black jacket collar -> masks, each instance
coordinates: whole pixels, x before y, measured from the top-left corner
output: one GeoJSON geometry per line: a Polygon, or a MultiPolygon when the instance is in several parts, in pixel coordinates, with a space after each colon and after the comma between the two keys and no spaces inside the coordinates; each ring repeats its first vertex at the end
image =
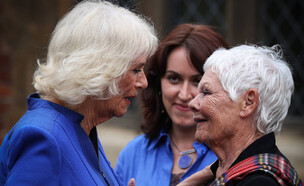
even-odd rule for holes
{"type": "MultiPolygon", "coordinates": [[[[273,132],[263,136],[255,141],[246,148],[237,158],[232,164],[230,167],[230,168],[240,162],[252,156],[263,153],[270,153],[279,155],[285,158],[286,158],[279,150],[277,146],[276,147],[276,142],[274,133],[273,132]]],[[[212,164],[211,169],[214,175],[216,175],[216,173],[218,166],[218,159],[216,162],[212,164]]]]}

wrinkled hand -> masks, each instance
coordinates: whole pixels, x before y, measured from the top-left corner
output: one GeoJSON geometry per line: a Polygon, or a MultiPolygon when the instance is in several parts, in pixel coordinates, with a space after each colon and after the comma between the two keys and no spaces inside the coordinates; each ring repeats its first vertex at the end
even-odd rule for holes
{"type": "Polygon", "coordinates": [[[210,168],[210,165],[202,170],[192,175],[183,181],[178,184],[177,186],[190,186],[188,185],[194,186],[198,186],[205,185],[210,181],[208,180],[213,179],[214,176],[210,168]]]}
{"type": "Polygon", "coordinates": [[[128,186],[135,186],[135,179],[133,178],[131,178],[128,184],[128,186]]]}

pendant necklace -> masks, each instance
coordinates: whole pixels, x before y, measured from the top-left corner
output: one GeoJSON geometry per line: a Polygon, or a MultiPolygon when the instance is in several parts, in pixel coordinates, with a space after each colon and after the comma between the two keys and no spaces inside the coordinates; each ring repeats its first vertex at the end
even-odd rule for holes
{"type": "Polygon", "coordinates": [[[191,149],[186,151],[181,151],[175,143],[173,139],[173,137],[171,137],[172,142],[173,144],[180,153],[181,156],[178,161],[178,164],[181,169],[186,169],[191,166],[191,165],[193,161],[193,160],[188,154],[196,153],[196,150],[195,149],[191,149]]]}

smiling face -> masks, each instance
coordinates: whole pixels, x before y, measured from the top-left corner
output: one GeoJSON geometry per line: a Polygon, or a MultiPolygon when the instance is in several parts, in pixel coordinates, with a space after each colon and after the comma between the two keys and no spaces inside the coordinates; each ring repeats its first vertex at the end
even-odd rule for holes
{"type": "Polygon", "coordinates": [[[191,111],[188,106],[189,102],[198,94],[198,90],[197,86],[202,76],[192,65],[188,60],[188,55],[186,49],[182,47],[180,47],[173,50],[168,57],[167,63],[167,67],[165,75],[161,79],[161,84],[162,98],[164,106],[173,123],[185,127],[194,127],[195,123],[193,120],[193,115],[191,111]]]}
{"type": "Polygon", "coordinates": [[[228,139],[233,137],[236,133],[241,132],[242,128],[239,121],[240,117],[239,117],[241,106],[240,101],[233,102],[226,91],[223,88],[220,82],[215,73],[214,74],[209,68],[205,73],[199,84],[199,94],[190,102],[189,106],[194,114],[194,121],[197,122],[197,128],[195,136],[196,140],[201,143],[206,143],[210,146],[217,145],[220,143],[225,143],[228,139]]]}

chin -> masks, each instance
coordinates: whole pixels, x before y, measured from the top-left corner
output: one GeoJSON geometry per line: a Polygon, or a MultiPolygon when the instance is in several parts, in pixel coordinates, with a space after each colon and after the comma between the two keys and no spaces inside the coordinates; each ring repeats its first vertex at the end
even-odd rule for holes
{"type": "Polygon", "coordinates": [[[188,124],[180,124],[180,126],[184,128],[186,130],[195,130],[196,128],[196,124],[190,123],[186,123],[188,124]]]}
{"type": "Polygon", "coordinates": [[[196,130],[195,136],[195,140],[200,143],[205,143],[204,135],[200,133],[197,131],[196,130]]]}
{"type": "Polygon", "coordinates": [[[121,113],[119,114],[115,114],[115,116],[120,118],[120,117],[124,116],[125,113],[121,113]]]}
{"type": "Polygon", "coordinates": [[[192,118],[190,119],[178,118],[174,118],[173,117],[172,122],[184,127],[189,128],[196,127],[197,124],[194,122],[192,118]]]}
{"type": "Polygon", "coordinates": [[[126,111],[120,112],[115,113],[116,118],[117,117],[121,117],[125,115],[127,111],[128,110],[124,110],[126,111]]]}
{"type": "Polygon", "coordinates": [[[198,143],[202,143],[202,142],[199,136],[195,135],[195,139],[198,143]]]}

